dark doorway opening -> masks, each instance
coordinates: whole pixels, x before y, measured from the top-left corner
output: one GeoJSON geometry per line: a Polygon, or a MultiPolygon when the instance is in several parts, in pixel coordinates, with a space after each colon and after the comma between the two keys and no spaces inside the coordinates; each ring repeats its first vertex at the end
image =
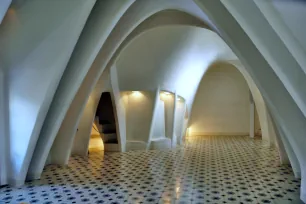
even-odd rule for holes
{"type": "Polygon", "coordinates": [[[96,113],[96,117],[99,124],[99,130],[103,141],[105,145],[110,144],[118,144],[117,133],[116,126],[116,122],[114,114],[114,109],[112,101],[110,92],[103,92],[100,99],[97,109],[96,113]]]}

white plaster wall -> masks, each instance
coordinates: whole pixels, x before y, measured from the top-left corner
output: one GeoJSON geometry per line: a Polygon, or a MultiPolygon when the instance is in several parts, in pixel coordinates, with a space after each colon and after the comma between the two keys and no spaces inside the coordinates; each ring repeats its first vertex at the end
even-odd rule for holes
{"type": "Polygon", "coordinates": [[[306,57],[305,59],[306,51],[306,41],[304,36],[306,35],[306,30],[304,26],[302,26],[306,17],[306,4],[301,1],[259,1],[253,0],[271,26],[282,40],[283,42],[304,71],[306,74],[306,57]]]}
{"type": "Polygon", "coordinates": [[[3,19],[6,14],[7,11],[12,1],[13,0],[4,0],[0,1],[0,25],[3,19]]]}
{"type": "Polygon", "coordinates": [[[259,133],[261,130],[260,121],[259,120],[259,116],[257,111],[257,107],[255,105],[255,113],[254,126],[255,134],[259,133]]]}
{"type": "Polygon", "coordinates": [[[250,118],[249,105],[249,88],[244,78],[239,71],[235,67],[228,65],[224,65],[222,66],[212,66],[205,74],[199,86],[194,102],[190,119],[190,123],[191,133],[194,135],[248,135],[250,126],[249,123],[250,118]]]}
{"type": "MultiPolygon", "coordinates": [[[[212,2],[204,0],[196,0],[198,4],[216,25],[219,29],[218,31],[223,38],[235,52],[258,87],[266,102],[276,123],[278,123],[283,129],[285,134],[301,165],[302,173],[301,200],[306,201],[306,173],[303,169],[306,165],[304,148],[306,144],[306,140],[303,136],[306,131],[305,123],[306,123],[304,115],[295,102],[295,98],[290,95],[283,84],[282,79],[277,76],[271,67],[272,65],[268,64],[263,55],[257,48],[256,42],[250,40],[246,33],[238,23],[234,21],[233,17],[221,2],[217,1],[212,2]],[[223,21],[225,17],[228,21],[223,21]]],[[[268,47],[267,43],[264,47],[268,47]]]]}
{"type": "Polygon", "coordinates": [[[174,105],[175,97],[173,94],[169,94],[167,95],[162,92],[161,91],[160,97],[161,99],[164,103],[164,107],[165,111],[164,114],[165,120],[165,136],[170,139],[172,139],[174,132],[173,133],[174,119],[174,105]]]}
{"type": "Polygon", "coordinates": [[[177,144],[181,144],[182,139],[184,130],[184,118],[186,110],[186,105],[182,98],[180,101],[177,101],[175,123],[175,132],[177,139],[177,144]]]}
{"type": "Polygon", "coordinates": [[[148,142],[149,136],[150,127],[153,114],[153,108],[155,100],[155,94],[154,92],[146,91],[140,91],[142,92],[133,93],[129,93],[128,98],[127,106],[125,107],[126,109],[126,134],[127,140],[148,142]]]}
{"type": "MultiPolygon", "coordinates": [[[[150,10],[140,9],[138,11],[140,11],[142,12],[138,12],[136,11],[138,10],[135,10],[136,12],[132,12],[134,13],[132,14],[139,15],[141,16],[140,18],[141,20],[142,18],[142,16],[140,15],[143,15],[138,13],[140,13],[145,12],[143,13],[147,13],[147,12],[152,10],[148,9],[150,10]]],[[[156,3],[156,1],[153,2],[153,4],[151,0],[151,7],[152,6],[155,4],[158,5],[162,5],[161,7],[165,6],[163,5],[165,4],[160,4],[156,3]]],[[[186,1],[185,0],[185,6],[188,6],[188,4],[192,4],[190,2],[186,1]]],[[[123,23],[123,25],[129,25],[134,24],[132,23],[129,24],[128,22],[124,22],[126,23],[123,23]]],[[[142,2],[144,2],[149,3],[150,1],[141,1],[142,2]]],[[[174,4],[174,2],[179,2],[177,1],[172,1],[172,4],[174,4]]],[[[132,15],[131,14],[131,12],[130,15],[125,15],[127,16],[134,16],[132,15]]],[[[183,2],[181,2],[183,6],[184,2],[183,2]]],[[[118,41],[114,41],[112,42],[116,42],[118,41]]],[[[53,121],[57,121],[59,120],[55,120],[53,121]]],[[[137,8],[142,8],[140,7],[139,7],[137,8]]],[[[125,29],[124,29],[122,30],[127,30],[125,29]]],[[[114,39],[112,38],[111,38],[109,39],[114,39]]],[[[41,155],[39,154],[38,154],[36,155],[41,155]]],[[[139,1],[137,1],[139,2],[141,2],[139,1]]],[[[221,14],[220,16],[222,16],[221,14]]],[[[131,20],[130,22],[132,22],[131,20]]],[[[130,26],[126,26],[128,27],[130,26]]],[[[123,33],[125,32],[121,32],[123,33]]],[[[126,34],[122,34],[124,35],[126,34]]],[[[120,26],[119,27],[120,29],[120,26]]],[[[47,151],[48,153],[48,150],[47,151]]]]}
{"type": "Polygon", "coordinates": [[[121,53],[116,63],[120,88],[122,90],[153,90],[159,86],[163,89],[173,92],[177,92],[177,94],[185,98],[189,109],[198,84],[207,67],[214,61],[219,59],[228,60],[237,59],[225,43],[216,34],[211,31],[206,29],[187,26],[163,26],[165,27],[155,28],[142,34],[132,41],[121,53]],[[151,49],[145,49],[149,47],[151,49]]]}
{"type": "Polygon", "coordinates": [[[306,29],[304,25],[303,27],[306,17],[306,5],[305,1],[301,0],[302,1],[280,1],[274,0],[271,2],[275,8],[279,13],[280,16],[283,20],[294,36],[303,47],[305,52],[306,48],[306,38],[305,40],[306,33],[306,29]]]}
{"type": "Polygon", "coordinates": [[[120,146],[120,150],[123,152],[127,151],[126,150],[126,113],[125,104],[124,100],[128,100],[128,95],[120,93],[117,70],[116,66],[112,66],[110,72],[110,79],[112,92],[113,98],[113,103],[115,110],[115,118],[117,127],[117,134],[118,142],[120,146]]]}
{"type": "Polygon", "coordinates": [[[88,151],[89,143],[90,138],[92,129],[93,122],[97,107],[97,101],[100,99],[95,100],[95,96],[91,95],[88,100],[85,107],[81,120],[80,119],[78,127],[74,140],[74,145],[71,154],[79,155],[82,156],[86,156],[88,151]]]}
{"type": "Polygon", "coordinates": [[[156,116],[156,117],[152,125],[153,125],[153,132],[151,140],[152,139],[165,138],[165,105],[163,100],[158,99],[157,103],[156,116]]]}
{"type": "MultiPolygon", "coordinates": [[[[204,63],[195,71],[192,63],[188,64],[188,56],[186,61],[185,56],[192,55],[189,57],[195,61],[202,59],[202,55],[197,55],[191,54],[182,48],[184,48],[184,46],[180,47],[173,47],[174,52],[169,56],[175,56],[163,59],[164,55],[160,58],[158,50],[157,41],[150,50],[143,49],[143,47],[148,47],[147,42],[155,42],[154,36],[144,33],[136,38],[136,39],[123,50],[122,56],[120,56],[117,63],[118,69],[118,73],[120,80],[124,85],[121,84],[121,89],[126,90],[153,89],[157,86],[161,86],[164,89],[171,91],[181,87],[185,86],[185,94],[181,91],[177,91],[178,93],[187,98],[186,103],[190,108],[192,103],[193,97],[196,90],[197,86],[192,86],[190,84],[195,83],[196,79],[202,77],[197,76],[187,77],[191,74],[188,71],[197,73],[205,71],[209,65],[205,66],[204,63]],[[177,74],[178,77],[181,70],[185,71],[185,77],[176,84],[174,79],[177,74]],[[175,64],[171,66],[172,59],[180,59],[182,63],[179,67],[175,64]],[[182,49],[182,53],[186,52],[184,56],[183,55],[178,57],[177,52],[182,49]],[[139,58],[146,60],[131,60],[136,57],[138,59],[138,53],[143,57],[139,58]],[[133,74],[129,74],[130,69],[134,70],[133,74]],[[135,67],[142,71],[136,71],[135,67]],[[174,75],[169,74],[170,78],[167,77],[170,72],[174,75]],[[142,50],[141,54],[138,50],[142,50]],[[152,63],[154,66],[150,67],[152,63]],[[172,73],[168,70],[174,71],[172,73]],[[133,45],[137,43],[137,46],[133,45]]],[[[212,59],[207,57],[209,52],[213,50],[217,50],[217,55],[222,59],[231,59],[236,58],[229,49],[220,42],[222,41],[213,41],[217,42],[216,47],[210,47],[211,49],[205,50],[208,42],[204,41],[202,46],[204,47],[203,59],[212,59]]],[[[162,50],[169,49],[167,46],[172,46],[167,40],[163,41],[165,31],[174,30],[177,26],[158,28],[158,39],[162,42],[161,46],[162,50]]],[[[172,38],[179,33],[178,35],[182,35],[183,32],[191,32],[188,27],[181,26],[181,30],[185,29],[183,31],[174,33],[166,39],[172,38]]],[[[179,43],[172,43],[176,45],[187,39],[183,38],[176,38],[179,39],[179,43]]],[[[263,131],[265,138],[268,137],[267,131],[263,131]]],[[[149,32],[154,33],[155,29],[151,29],[149,32]]],[[[201,53],[202,50],[198,49],[196,53],[201,53]]],[[[205,36],[206,32],[204,29],[202,36],[205,36]]],[[[165,53],[166,57],[170,55],[165,53]]],[[[240,69],[245,70],[242,66],[240,69]]],[[[208,36],[204,39],[210,38],[208,36]]],[[[262,119],[266,120],[263,116],[262,119]]]]}
{"type": "Polygon", "coordinates": [[[243,0],[232,1],[222,0],[221,2],[236,20],[250,38],[256,44],[256,48],[265,56],[265,60],[270,64],[274,72],[280,79],[282,83],[302,112],[306,117],[306,92],[300,89],[302,87],[306,87],[305,73],[301,66],[296,60],[283,42],[262,14],[260,10],[253,1],[247,2],[243,0]],[[266,32],[261,32],[263,30],[266,32]]]}
{"type": "Polygon", "coordinates": [[[8,150],[9,144],[9,135],[7,132],[8,123],[7,125],[8,118],[7,109],[8,109],[7,96],[6,97],[7,88],[5,79],[5,75],[0,68],[0,186],[3,185],[7,184],[8,180],[8,175],[9,171],[7,162],[9,157],[9,148],[8,150]]]}
{"type": "MultiPolygon", "coordinates": [[[[41,133],[33,160],[28,173],[29,178],[39,178],[46,160],[49,151],[71,101],[75,96],[75,100],[71,103],[83,107],[87,100],[83,95],[89,95],[106,65],[116,57],[116,51],[124,40],[133,30],[140,23],[148,17],[156,12],[166,9],[176,9],[192,13],[196,16],[202,19],[208,20],[198,7],[193,2],[179,1],[160,1],[161,4],[147,0],[135,2],[132,7],[128,10],[129,14],[123,15],[126,9],[135,1],[132,0],[123,2],[115,1],[98,1],[85,28],[80,40],[73,57],[63,76],[56,95],[55,96],[48,115],[45,122],[46,126],[41,133]],[[110,34],[112,27],[114,30],[102,50],[98,53],[108,35],[110,34]],[[84,77],[93,61],[94,56],[96,59],[85,78],[84,77]],[[74,96],[79,88],[79,93],[84,93],[86,94],[74,96]],[[81,79],[84,79],[82,85],[79,87],[81,79]],[[119,24],[114,28],[115,25],[118,21],[121,17],[119,24]],[[91,26],[98,24],[102,26],[91,26]],[[82,103],[77,102],[82,99],[82,103]],[[103,8],[107,11],[102,12],[103,8]],[[74,77],[74,80],[69,80],[74,77]]],[[[73,118],[67,118],[64,120],[72,120],[77,121],[78,117],[73,118]]],[[[64,164],[65,160],[55,162],[64,164]]],[[[74,137],[71,133],[69,137],[74,137]]],[[[63,144],[61,148],[65,148],[63,144]]]]}
{"type": "MultiPolygon", "coordinates": [[[[55,139],[50,153],[52,161],[61,164],[67,164],[72,150],[74,154],[85,156],[87,155],[90,136],[90,132],[95,116],[96,111],[102,92],[110,89],[110,81],[109,70],[105,70],[101,76],[93,91],[90,95],[85,105],[80,107],[79,104],[82,101],[78,101],[72,104],[67,112],[65,120],[62,125],[60,129],[58,134],[67,133],[55,139]],[[77,127],[79,127],[79,131],[77,131],[77,127]],[[74,137],[69,136],[73,134],[74,137]]],[[[86,94],[84,93],[78,93],[79,94],[86,94]]]]}
{"type": "Polygon", "coordinates": [[[11,175],[10,184],[20,185],[24,180],[36,143],[36,141],[56,88],[88,16],[95,1],[91,0],[87,1],[77,0],[77,2],[67,1],[43,1],[26,1],[21,5],[15,8],[11,8],[3,20],[0,29],[0,45],[1,49],[0,54],[4,69],[8,74],[9,87],[10,119],[10,133],[11,175]],[[15,128],[15,124],[18,124],[19,128],[15,128]]]}
{"type": "MultiPolygon", "coordinates": [[[[102,59],[98,59],[101,61],[93,63],[102,46],[113,28],[123,14],[133,1],[132,0],[123,2],[110,0],[106,1],[98,1],[89,18],[79,41],[62,78],[55,95],[44,124],[45,124],[40,135],[28,173],[28,178],[39,178],[52,145],[64,119],[67,121],[71,120],[70,127],[59,134],[65,136],[61,138],[64,140],[68,137],[74,137],[74,131],[70,135],[66,135],[65,131],[71,131],[81,116],[82,112],[79,112],[78,116],[73,118],[64,118],[72,102],[78,108],[75,110],[79,110],[79,107],[84,107],[91,92],[93,90],[105,67],[101,68],[101,63],[107,63],[102,59]],[[84,79],[87,73],[88,74],[86,79],[84,79]],[[79,93],[78,97],[75,96],[79,93]]],[[[68,161],[66,156],[60,160],[51,162],[63,164],[68,161]]],[[[59,145],[59,149],[67,149],[64,143],[60,143],[61,137],[58,137],[59,143],[64,145],[59,145]]]]}

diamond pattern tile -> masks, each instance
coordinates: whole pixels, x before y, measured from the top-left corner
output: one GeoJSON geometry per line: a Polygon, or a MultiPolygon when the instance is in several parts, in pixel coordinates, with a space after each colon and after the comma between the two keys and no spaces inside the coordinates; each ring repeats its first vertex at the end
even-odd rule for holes
{"type": "Polygon", "coordinates": [[[299,198],[300,179],[295,179],[290,166],[279,165],[278,151],[274,148],[270,148],[260,139],[251,139],[245,136],[203,136],[187,138],[183,146],[174,149],[161,151],[137,151],[122,153],[112,153],[94,152],[87,158],[73,156],[66,168],[55,165],[50,165],[46,167],[40,180],[29,182],[19,188],[13,188],[6,186],[0,188],[0,203],[30,203],[55,204],[85,203],[92,204],[97,203],[129,203],[133,204],[142,203],[163,203],[167,204],[178,203],[196,204],[209,203],[302,203],[299,198]]]}

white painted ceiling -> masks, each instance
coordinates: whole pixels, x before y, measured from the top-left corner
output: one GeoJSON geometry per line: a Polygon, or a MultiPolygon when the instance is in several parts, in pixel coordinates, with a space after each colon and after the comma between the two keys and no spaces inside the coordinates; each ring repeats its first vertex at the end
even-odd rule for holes
{"type": "Polygon", "coordinates": [[[210,64],[218,60],[233,60],[237,58],[231,50],[217,34],[207,29],[187,26],[165,26],[153,29],[146,32],[135,38],[121,53],[116,63],[120,88],[122,90],[153,90],[159,87],[165,90],[176,92],[180,95],[187,99],[193,96],[202,77],[210,64]]]}
{"type": "Polygon", "coordinates": [[[305,24],[306,16],[306,1],[302,0],[297,1],[286,1],[274,0],[273,3],[274,8],[277,10],[280,16],[285,23],[286,25],[291,31],[294,36],[304,48],[305,51],[306,49],[306,22],[305,24]]]}

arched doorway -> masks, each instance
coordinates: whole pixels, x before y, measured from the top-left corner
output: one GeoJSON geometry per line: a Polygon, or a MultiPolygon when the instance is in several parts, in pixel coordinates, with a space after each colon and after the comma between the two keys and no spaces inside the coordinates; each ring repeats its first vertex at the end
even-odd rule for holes
{"type": "Polygon", "coordinates": [[[193,105],[189,127],[191,130],[192,135],[225,135],[248,136],[253,137],[256,131],[258,134],[261,130],[258,115],[256,118],[255,109],[250,111],[250,106],[254,103],[247,83],[242,74],[237,69],[237,68],[228,64],[213,64],[208,70],[203,77],[199,85],[193,105]],[[251,129],[253,129],[253,135],[249,134],[251,129]]]}
{"type": "MultiPolygon", "coordinates": [[[[116,42],[116,40],[111,40],[114,42],[116,42]]],[[[92,81],[95,81],[93,80],[89,79],[92,81]]],[[[103,61],[105,60],[100,60],[103,61]]],[[[77,62],[76,64],[78,64],[77,62]]],[[[110,38],[109,37],[109,39],[110,39],[110,38]]]]}
{"type": "Polygon", "coordinates": [[[102,94],[97,108],[95,122],[93,125],[93,128],[95,124],[98,128],[98,130],[103,141],[105,148],[105,150],[110,151],[117,151],[118,142],[116,126],[116,122],[114,113],[114,109],[110,92],[103,92],[102,94]]]}
{"type": "Polygon", "coordinates": [[[78,155],[85,156],[90,152],[113,151],[119,151],[118,148],[119,148],[117,134],[117,126],[115,116],[115,110],[113,104],[112,96],[111,92],[103,92],[100,98],[92,96],[96,93],[92,93],[87,103],[80,121],[78,127],[75,137],[72,151],[72,155],[78,155]]]}

